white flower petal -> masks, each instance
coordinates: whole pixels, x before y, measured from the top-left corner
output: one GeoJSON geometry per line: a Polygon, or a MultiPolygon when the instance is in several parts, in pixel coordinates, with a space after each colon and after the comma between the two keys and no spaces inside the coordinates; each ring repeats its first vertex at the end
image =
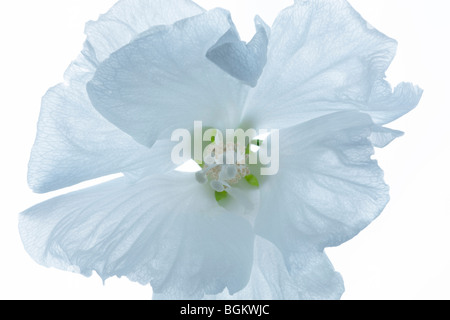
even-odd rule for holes
{"type": "Polygon", "coordinates": [[[402,136],[404,133],[400,131],[382,127],[378,126],[374,126],[372,129],[372,132],[369,138],[372,143],[375,147],[382,148],[383,148],[397,138],[402,136]]]}
{"type": "Polygon", "coordinates": [[[408,112],[418,104],[423,94],[423,90],[417,86],[415,86],[410,83],[401,83],[393,89],[391,87],[386,81],[381,80],[374,84],[368,102],[361,106],[362,111],[367,111],[372,117],[375,123],[380,124],[386,124],[400,117],[408,112]]]}
{"type": "Polygon", "coordinates": [[[244,289],[231,296],[226,290],[222,293],[217,295],[204,297],[205,299],[230,300],[228,299],[245,300],[290,300],[300,299],[299,291],[289,274],[284,262],[282,254],[279,251],[272,243],[260,237],[256,237],[255,241],[254,258],[252,271],[249,283],[244,289]]]}
{"type": "Polygon", "coordinates": [[[151,283],[155,292],[174,298],[200,298],[205,294],[216,294],[227,288],[233,293],[241,289],[247,284],[252,264],[253,234],[250,224],[244,219],[221,208],[215,201],[213,192],[196,182],[193,174],[178,173],[164,176],[156,176],[130,185],[125,178],[59,197],[40,204],[20,214],[20,233],[26,250],[40,264],[78,272],[88,276],[94,270],[104,279],[114,276],[124,276],[143,284],[151,283]]]}
{"type": "Polygon", "coordinates": [[[206,55],[208,59],[212,61],[223,70],[234,77],[242,81],[250,86],[255,87],[260,76],[267,61],[267,49],[269,33],[268,34],[269,27],[263,22],[261,18],[257,17],[255,23],[257,32],[251,41],[247,44],[240,40],[239,34],[234,25],[230,29],[227,33],[221,37],[215,45],[209,49],[206,55]]]}
{"type": "Polygon", "coordinates": [[[371,159],[373,148],[369,139],[373,125],[369,116],[358,112],[340,112],[318,118],[297,126],[280,131],[280,169],[277,175],[268,177],[261,184],[261,210],[256,221],[256,232],[273,242],[288,256],[306,243],[313,243],[319,251],[328,246],[336,246],[348,240],[357,234],[379,215],[389,200],[388,187],[383,180],[383,173],[376,161],[371,159]]]}
{"type": "Polygon", "coordinates": [[[91,105],[85,89],[85,74],[71,75],[71,82],[67,84],[61,84],[49,90],[43,99],[36,139],[31,154],[28,173],[28,181],[31,188],[36,192],[46,192],[69,186],[83,181],[100,177],[106,175],[131,170],[136,170],[146,165],[146,161],[152,162],[150,149],[138,144],[130,137],[100,116],[91,105]]]}
{"type": "Polygon", "coordinates": [[[329,113],[346,110],[360,110],[372,115],[375,123],[385,124],[408,112],[417,105],[421,95],[421,90],[409,84],[403,84],[393,92],[384,80],[385,72],[395,55],[397,43],[373,28],[344,0],[315,0],[313,1],[297,1],[295,5],[284,10],[277,19],[274,24],[269,42],[268,61],[257,87],[250,95],[246,107],[245,122],[254,127],[269,128],[281,128],[291,126],[329,113]]]}
{"type": "Polygon", "coordinates": [[[106,118],[144,145],[151,146],[158,137],[168,138],[174,129],[191,129],[195,120],[202,120],[204,127],[212,127],[220,129],[237,127],[241,111],[242,100],[247,90],[243,84],[220,69],[206,58],[206,53],[230,27],[232,23],[228,12],[217,9],[194,17],[180,21],[172,26],[156,28],[116,52],[99,67],[95,76],[87,87],[89,95],[94,106],[106,118]]]}
{"type": "Polygon", "coordinates": [[[133,167],[127,167],[123,172],[126,177],[131,179],[132,181],[136,181],[141,179],[146,178],[152,175],[156,175],[166,173],[175,170],[179,165],[175,164],[172,160],[171,155],[173,149],[177,142],[173,142],[168,140],[159,140],[147,151],[146,156],[141,158],[135,163],[133,167]]]}
{"type": "Polygon", "coordinates": [[[92,106],[86,92],[86,84],[93,76],[98,64],[115,50],[126,44],[139,33],[159,24],[170,24],[176,21],[203,12],[200,8],[186,0],[169,1],[157,0],[141,0],[135,1],[121,0],[109,12],[101,16],[98,22],[89,22],[86,27],[87,39],[82,54],[70,65],[65,74],[65,82],[50,89],[43,98],[36,139],[30,158],[28,178],[30,187],[36,192],[46,192],[65,187],[87,180],[110,174],[128,170],[134,171],[151,163],[155,168],[155,160],[152,153],[102,117],[92,106]]]}
{"type": "Polygon", "coordinates": [[[290,271],[291,278],[299,289],[299,295],[302,300],[339,300],[344,292],[344,284],[341,275],[335,269],[324,252],[316,250],[305,243],[298,251],[290,256],[287,264],[290,271]]]}
{"type": "Polygon", "coordinates": [[[222,293],[217,295],[204,297],[205,299],[230,300],[313,300],[340,299],[344,289],[341,276],[336,272],[325,254],[307,246],[302,246],[301,253],[297,253],[289,258],[289,267],[286,265],[285,258],[275,245],[268,241],[258,236],[255,239],[254,260],[252,272],[248,285],[242,290],[231,296],[226,290],[222,293]]]}
{"type": "Polygon", "coordinates": [[[110,54],[128,43],[135,38],[138,34],[147,30],[152,26],[173,24],[175,22],[204,12],[204,10],[192,1],[188,0],[121,0],[114,5],[106,14],[100,16],[98,21],[87,23],[85,31],[87,35],[87,40],[92,46],[95,52],[95,56],[100,63],[108,58],[110,54]]]}

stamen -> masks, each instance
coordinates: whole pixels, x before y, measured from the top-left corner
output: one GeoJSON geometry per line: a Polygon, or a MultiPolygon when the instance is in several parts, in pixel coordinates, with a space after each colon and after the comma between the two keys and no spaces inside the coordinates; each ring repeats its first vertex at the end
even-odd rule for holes
{"type": "Polygon", "coordinates": [[[224,185],[220,182],[216,180],[212,180],[210,184],[211,188],[217,192],[221,192],[225,191],[225,189],[224,185]]]}
{"type": "Polygon", "coordinates": [[[226,169],[227,174],[229,178],[235,177],[237,173],[237,168],[234,164],[233,166],[228,166],[226,169]]]}
{"type": "MultiPolygon", "coordinates": [[[[221,144],[207,146],[215,151],[205,156],[204,162],[202,166],[202,170],[196,173],[196,179],[199,183],[206,184],[209,180],[209,185],[215,192],[217,201],[222,200],[229,191],[233,197],[240,202],[246,202],[246,199],[241,199],[234,188],[234,185],[239,183],[244,177],[249,184],[258,187],[259,185],[256,178],[252,176],[249,168],[246,162],[250,156],[246,151],[245,146],[237,145],[233,143],[228,143],[225,147],[221,144]],[[234,163],[227,163],[227,159],[234,159],[234,163]]],[[[243,204],[247,206],[248,202],[243,204]]]]}
{"type": "Polygon", "coordinates": [[[223,167],[222,165],[221,171],[219,176],[221,180],[231,180],[235,178],[237,173],[237,169],[235,165],[224,165],[223,167]]]}

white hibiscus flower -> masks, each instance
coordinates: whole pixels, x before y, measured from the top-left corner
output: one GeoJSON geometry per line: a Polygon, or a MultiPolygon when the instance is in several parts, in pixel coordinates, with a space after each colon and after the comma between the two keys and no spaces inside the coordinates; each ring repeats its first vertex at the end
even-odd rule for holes
{"type": "MultiPolygon", "coordinates": [[[[122,172],[124,177],[44,202],[22,213],[20,219],[20,231],[25,248],[38,263],[78,272],[88,276],[94,271],[102,277],[123,276],[143,284],[151,284],[155,298],[168,299],[234,298],[239,299],[337,299],[343,294],[343,282],[323,252],[325,247],[338,245],[355,236],[381,213],[389,198],[382,171],[371,157],[374,147],[384,147],[402,133],[382,127],[414,108],[420,100],[422,90],[404,82],[393,90],[385,80],[385,72],[395,55],[396,42],[370,27],[345,0],[322,0],[300,1],[281,12],[271,28],[257,17],[255,37],[248,43],[242,42],[228,12],[221,9],[206,11],[188,0],[121,0],[107,13],[86,26],[87,40],[81,55],[66,71],[65,82],[49,90],[43,99],[38,131],[29,166],[29,183],[35,192],[47,192],[109,174],[122,172]],[[275,175],[259,175],[263,164],[210,163],[195,173],[177,171],[170,157],[175,144],[171,140],[172,131],[181,128],[193,133],[196,120],[216,133],[231,129],[279,130],[279,166],[275,175]]],[[[231,146],[236,151],[240,148],[250,155],[259,148],[247,144],[231,146]]],[[[273,134],[264,141],[253,140],[254,144],[269,146],[273,134]]]]}

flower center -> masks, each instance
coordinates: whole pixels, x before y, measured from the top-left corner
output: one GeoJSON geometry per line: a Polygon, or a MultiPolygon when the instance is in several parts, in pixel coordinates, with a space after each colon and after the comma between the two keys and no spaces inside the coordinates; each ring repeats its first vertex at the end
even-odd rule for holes
{"type": "Polygon", "coordinates": [[[219,193],[226,191],[228,189],[233,185],[237,184],[241,179],[250,175],[250,170],[247,164],[248,156],[246,153],[246,148],[240,144],[228,143],[224,146],[213,143],[205,150],[206,157],[205,155],[204,163],[201,171],[196,172],[196,178],[199,183],[209,183],[212,189],[219,193]]]}

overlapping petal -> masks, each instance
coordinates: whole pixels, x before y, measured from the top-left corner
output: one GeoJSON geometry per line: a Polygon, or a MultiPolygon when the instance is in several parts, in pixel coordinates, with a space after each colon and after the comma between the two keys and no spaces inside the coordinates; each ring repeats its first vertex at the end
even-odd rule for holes
{"type": "Polygon", "coordinates": [[[27,210],[20,217],[20,232],[26,250],[40,264],[78,272],[88,276],[94,270],[104,279],[114,276],[124,276],[144,284],[151,283],[154,291],[171,298],[200,298],[205,294],[216,294],[227,288],[233,293],[243,288],[247,283],[252,265],[253,235],[250,224],[244,219],[218,206],[211,191],[198,184],[192,174],[177,173],[143,180],[129,185],[126,179],[120,179],[50,200],[27,210]]]}
{"type": "Polygon", "coordinates": [[[283,256],[273,244],[263,238],[257,236],[255,239],[254,249],[253,266],[251,276],[248,285],[240,291],[231,296],[227,290],[217,295],[211,296],[206,296],[205,299],[210,300],[237,300],[241,299],[248,300],[291,300],[299,299],[300,295],[299,288],[293,282],[283,260],[283,256]]]}
{"type": "MultiPolygon", "coordinates": [[[[297,248],[297,252],[289,256],[286,264],[290,271],[291,282],[299,288],[299,298],[302,300],[335,300],[340,299],[345,290],[343,280],[340,274],[336,272],[332,264],[324,252],[305,242],[300,248],[297,248]]],[[[286,262],[286,254],[285,259],[286,262]]]]}
{"type": "Polygon", "coordinates": [[[270,29],[260,17],[255,17],[255,23],[257,32],[251,41],[247,44],[240,40],[239,34],[236,28],[232,26],[229,31],[222,36],[215,45],[209,49],[206,55],[208,58],[223,70],[234,77],[253,87],[255,87],[267,61],[267,48],[270,29]]]}
{"type": "Polygon", "coordinates": [[[280,132],[280,169],[278,174],[270,177],[263,183],[261,192],[272,195],[268,197],[262,197],[261,209],[256,222],[257,233],[274,242],[287,257],[296,252],[308,242],[320,251],[326,246],[336,246],[352,238],[378,216],[389,200],[388,187],[383,180],[383,173],[376,161],[371,159],[373,152],[372,144],[369,140],[374,124],[369,116],[358,112],[339,112],[318,118],[280,132]]]}
{"type": "Polygon", "coordinates": [[[114,5],[106,14],[100,16],[97,21],[92,21],[87,23],[85,31],[87,35],[87,40],[91,45],[95,53],[95,57],[98,62],[101,62],[108,58],[111,54],[134,39],[139,34],[148,30],[151,26],[165,25],[169,25],[186,18],[203,13],[203,9],[190,0],[121,0],[114,5]]]}
{"type": "Polygon", "coordinates": [[[221,9],[216,9],[203,14],[180,21],[171,26],[155,28],[141,36],[128,45],[117,51],[101,64],[92,80],[87,87],[90,98],[94,106],[103,116],[143,145],[150,146],[159,138],[168,138],[174,129],[183,128],[187,129],[192,128],[195,120],[202,120],[204,127],[213,127],[221,129],[238,127],[242,104],[248,88],[238,80],[229,75],[206,58],[206,52],[233,26],[229,13],[221,9]]]}
{"type": "Polygon", "coordinates": [[[343,293],[344,289],[341,276],[337,273],[324,253],[310,247],[306,244],[302,247],[301,252],[294,255],[290,258],[289,271],[285,262],[285,258],[278,248],[271,242],[263,238],[256,236],[252,271],[249,283],[244,289],[231,296],[228,292],[224,292],[218,295],[205,297],[205,299],[254,300],[297,300],[301,299],[312,300],[339,299],[343,293]]]}
{"type": "Polygon", "coordinates": [[[69,186],[85,180],[96,178],[105,175],[138,168],[154,161],[148,149],[138,144],[130,137],[103,118],[92,106],[86,92],[86,83],[91,80],[98,64],[109,56],[113,51],[126,44],[140,33],[155,25],[170,24],[180,19],[201,13],[203,10],[188,0],[163,1],[159,0],[141,0],[135,1],[121,0],[109,12],[101,16],[99,21],[88,23],[86,27],[87,40],[81,55],[69,67],[65,74],[65,82],[50,89],[43,99],[37,134],[29,165],[29,184],[35,192],[45,192],[69,186]]]}
{"type": "Polygon", "coordinates": [[[295,5],[282,11],[273,26],[268,48],[268,62],[261,77],[257,88],[251,92],[246,105],[245,122],[254,127],[273,128],[283,128],[313,119],[325,114],[346,110],[359,110],[372,115],[375,123],[385,124],[408,112],[417,105],[422,93],[421,89],[409,84],[401,84],[393,91],[384,79],[385,72],[395,55],[397,43],[373,28],[344,0],[315,0],[313,1],[296,1],[295,5]]]}

